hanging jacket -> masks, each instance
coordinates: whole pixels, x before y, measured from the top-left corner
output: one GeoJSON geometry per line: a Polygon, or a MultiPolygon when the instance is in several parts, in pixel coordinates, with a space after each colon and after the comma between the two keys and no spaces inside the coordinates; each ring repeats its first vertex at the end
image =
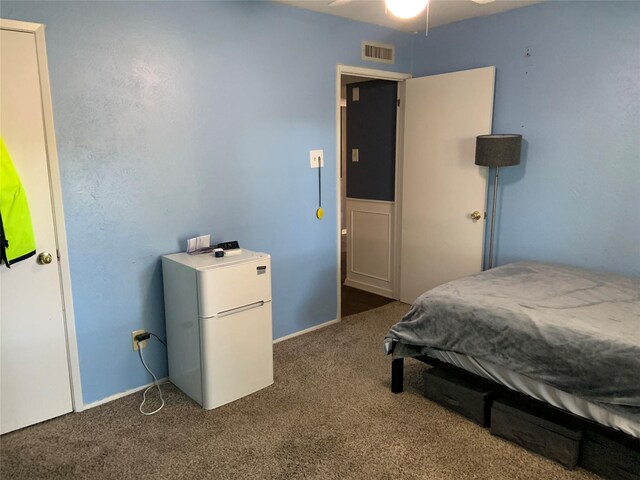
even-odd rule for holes
{"type": "Polygon", "coordinates": [[[35,255],[36,247],[31,218],[25,191],[2,138],[0,138],[0,263],[4,263],[8,268],[15,263],[35,255]]]}

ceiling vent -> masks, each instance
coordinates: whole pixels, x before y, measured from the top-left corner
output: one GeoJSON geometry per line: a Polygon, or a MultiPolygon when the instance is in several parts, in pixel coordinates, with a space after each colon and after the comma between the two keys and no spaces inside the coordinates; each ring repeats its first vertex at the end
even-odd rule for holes
{"type": "Polygon", "coordinates": [[[367,42],[362,42],[362,60],[381,63],[394,64],[395,62],[395,47],[392,45],[365,41],[367,42]]]}

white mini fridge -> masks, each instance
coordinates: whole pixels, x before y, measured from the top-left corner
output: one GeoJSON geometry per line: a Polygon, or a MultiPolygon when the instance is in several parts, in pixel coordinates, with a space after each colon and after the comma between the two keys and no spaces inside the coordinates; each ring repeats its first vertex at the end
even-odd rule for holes
{"type": "Polygon", "coordinates": [[[169,374],[170,381],[205,409],[213,409],[273,384],[273,357],[270,258],[268,254],[243,250],[240,255],[216,258],[211,254],[190,255],[185,252],[162,256],[169,374]]]}

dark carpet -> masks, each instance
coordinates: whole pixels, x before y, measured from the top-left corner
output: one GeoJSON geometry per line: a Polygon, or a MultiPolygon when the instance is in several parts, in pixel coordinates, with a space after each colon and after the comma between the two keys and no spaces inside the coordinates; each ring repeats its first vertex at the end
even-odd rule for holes
{"type": "Polygon", "coordinates": [[[396,396],[389,392],[390,359],[382,355],[382,339],[389,326],[396,322],[409,307],[397,302],[343,319],[341,323],[274,345],[275,385],[216,410],[205,411],[171,385],[165,385],[166,408],[150,418],[139,414],[140,393],[76,414],[71,414],[3,436],[0,440],[0,473],[3,479],[69,478],[158,479],[193,478],[230,479],[392,479],[589,479],[598,478],[583,470],[568,471],[561,466],[493,436],[489,432],[425,399],[421,394],[423,365],[410,360],[405,363],[405,393],[396,396]]]}

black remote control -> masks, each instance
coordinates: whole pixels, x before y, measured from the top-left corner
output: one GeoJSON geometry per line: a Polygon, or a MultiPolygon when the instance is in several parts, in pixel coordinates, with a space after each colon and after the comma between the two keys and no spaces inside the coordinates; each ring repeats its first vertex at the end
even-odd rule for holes
{"type": "Polygon", "coordinates": [[[228,242],[222,242],[217,245],[217,248],[221,248],[224,250],[240,249],[239,245],[238,241],[230,241],[228,242]]]}

